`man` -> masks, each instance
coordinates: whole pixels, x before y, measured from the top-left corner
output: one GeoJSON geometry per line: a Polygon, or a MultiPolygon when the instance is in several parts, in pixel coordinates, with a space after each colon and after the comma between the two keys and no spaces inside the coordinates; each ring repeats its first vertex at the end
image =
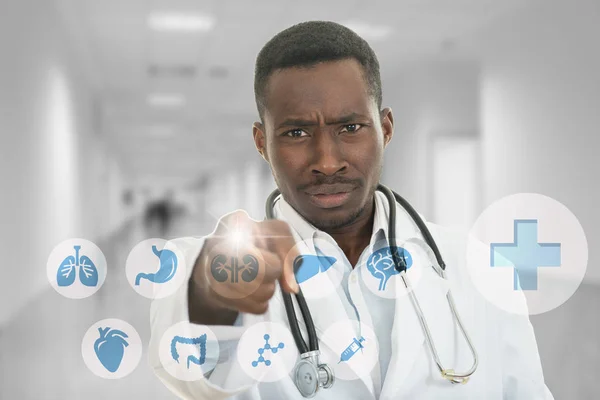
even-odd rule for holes
{"type": "MultiPolygon", "coordinates": [[[[453,385],[443,378],[435,365],[409,297],[389,295],[390,287],[399,287],[401,281],[386,285],[388,276],[374,289],[368,286],[370,257],[388,237],[389,206],[397,207],[396,240],[423,244],[418,228],[402,208],[386,202],[382,194],[375,191],[382,171],[384,149],[392,138],[394,117],[390,108],[381,108],[382,95],[378,61],[370,46],[351,30],[331,22],[305,22],[282,31],[266,44],[256,59],[255,94],[260,120],[252,126],[256,149],[268,164],[282,196],[274,207],[277,220],[253,221],[241,210],[224,216],[206,240],[180,240],[177,244],[191,261],[189,283],[175,295],[152,304],[151,362],[161,380],[180,397],[188,399],[302,399],[292,380],[292,371],[285,370],[280,379],[270,380],[248,373],[240,340],[256,323],[266,321],[288,325],[281,293],[298,293],[298,265],[293,262],[308,251],[319,260],[330,260],[335,264],[327,272],[316,270],[309,276],[299,279],[319,335],[321,351],[338,377],[331,388],[318,390],[316,399],[449,399],[543,399],[552,398],[544,383],[533,331],[527,318],[504,313],[485,302],[472,287],[465,270],[464,241],[434,225],[427,224],[448,264],[448,283],[454,290],[458,312],[463,318],[479,356],[478,369],[466,385],[453,385]],[[220,352],[213,357],[214,368],[191,380],[171,374],[158,355],[166,342],[160,339],[171,326],[183,320],[194,326],[209,326],[219,340],[205,341],[203,365],[208,365],[207,349],[219,342],[220,352]],[[240,256],[240,247],[259,261],[258,279],[230,279],[221,265],[214,266],[219,256],[226,260],[240,256]],[[362,347],[357,360],[377,348],[372,364],[365,358],[346,371],[346,360],[332,362],[348,344],[337,338],[346,334],[360,338],[355,348],[362,347]],[[331,292],[308,295],[311,284],[331,272],[330,277],[339,276],[331,292]],[[328,339],[331,325],[347,326],[328,339]],[[242,239],[233,244],[230,237],[241,234],[242,239]]],[[[474,362],[468,347],[453,322],[446,300],[446,282],[436,277],[432,268],[423,268],[421,280],[415,289],[444,367],[465,371],[474,362]]],[[[415,246],[412,263],[433,262],[425,246],[415,246]]],[[[279,354],[298,354],[293,342],[283,345],[279,354]]],[[[326,292],[332,287],[325,285],[316,289],[326,292]]],[[[301,257],[301,269],[308,258],[301,257]]]]}

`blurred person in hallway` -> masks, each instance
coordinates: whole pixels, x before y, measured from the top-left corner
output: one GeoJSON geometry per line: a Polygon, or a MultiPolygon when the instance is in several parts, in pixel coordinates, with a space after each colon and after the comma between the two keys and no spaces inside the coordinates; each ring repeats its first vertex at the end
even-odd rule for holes
{"type": "Polygon", "coordinates": [[[157,200],[150,202],[147,206],[144,215],[144,224],[147,234],[151,236],[162,237],[166,237],[170,232],[176,212],[176,208],[174,204],[172,190],[167,195],[157,200]]]}

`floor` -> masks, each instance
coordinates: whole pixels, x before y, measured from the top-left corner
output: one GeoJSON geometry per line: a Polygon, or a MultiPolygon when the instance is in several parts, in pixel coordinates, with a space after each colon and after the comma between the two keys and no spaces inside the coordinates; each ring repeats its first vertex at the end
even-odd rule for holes
{"type": "MultiPolygon", "coordinates": [[[[150,339],[149,318],[150,301],[136,293],[125,280],[124,265],[131,248],[140,241],[154,235],[144,235],[140,220],[129,224],[104,243],[97,243],[106,256],[109,269],[105,283],[97,293],[87,299],[73,300],[62,297],[49,286],[47,291],[25,307],[0,335],[0,400],[22,400],[119,399],[172,400],[176,399],[153,374],[149,367],[145,347],[139,365],[131,374],[121,379],[109,380],[98,377],[87,368],[81,355],[81,344],[84,334],[93,323],[106,318],[116,318],[124,320],[134,326],[146,347],[150,339]]],[[[187,225],[180,222],[166,238],[193,235],[189,219],[187,225]]],[[[208,234],[196,230],[196,234],[208,234]]]]}

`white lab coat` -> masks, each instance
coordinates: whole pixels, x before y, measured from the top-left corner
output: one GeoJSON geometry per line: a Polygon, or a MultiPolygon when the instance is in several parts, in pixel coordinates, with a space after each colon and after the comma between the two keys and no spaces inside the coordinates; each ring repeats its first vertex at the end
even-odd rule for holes
{"type": "MultiPolygon", "coordinates": [[[[487,302],[475,289],[469,277],[465,258],[466,244],[464,236],[427,222],[427,224],[447,264],[447,282],[438,277],[432,268],[427,268],[415,290],[444,367],[464,371],[471,366],[472,356],[459,329],[454,325],[445,294],[449,286],[452,291],[457,309],[478,353],[480,366],[467,384],[454,385],[443,379],[431,355],[409,296],[400,296],[396,299],[395,316],[392,331],[392,354],[386,377],[376,392],[373,380],[368,376],[351,381],[337,380],[332,388],[320,391],[315,398],[324,400],[343,399],[448,399],[499,400],[506,399],[547,400],[553,398],[545,384],[533,329],[527,317],[508,313],[487,302]]],[[[230,398],[241,400],[280,399],[302,399],[290,376],[273,383],[257,383],[243,373],[236,361],[236,343],[246,327],[260,321],[273,321],[288,325],[283,303],[279,291],[271,300],[268,312],[263,316],[243,315],[241,327],[211,327],[221,341],[221,351],[229,360],[217,365],[209,377],[190,382],[181,381],[173,377],[162,367],[158,354],[158,347],[162,335],[170,326],[187,319],[187,285],[183,285],[180,291],[167,298],[154,301],[151,308],[152,335],[148,359],[157,375],[165,385],[182,399],[215,400],[230,398]]],[[[323,338],[323,328],[320,323],[336,313],[344,313],[343,308],[320,307],[319,299],[307,299],[319,335],[321,352],[333,351],[334,345],[323,338]]],[[[204,241],[198,238],[182,238],[173,241],[185,255],[189,275],[204,241]]],[[[299,316],[300,327],[305,335],[303,319],[299,316]]],[[[398,215],[406,213],[397,205],[398,215]]]]}

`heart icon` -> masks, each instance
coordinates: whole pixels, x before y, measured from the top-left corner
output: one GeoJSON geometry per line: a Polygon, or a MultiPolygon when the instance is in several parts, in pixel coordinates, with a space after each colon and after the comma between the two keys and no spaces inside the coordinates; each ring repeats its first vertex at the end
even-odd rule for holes
{"type": "Polygon", "coordinates": [[[125,339],[129,336],[122,331],[113,329],[107,327],[105,328],[98,328],[100,336],[94,343],[94,350],[99,360],[106,369],[110,372],[116,372],[120,365],[124,356],[125,347],[129,345],[125,339]]]}

